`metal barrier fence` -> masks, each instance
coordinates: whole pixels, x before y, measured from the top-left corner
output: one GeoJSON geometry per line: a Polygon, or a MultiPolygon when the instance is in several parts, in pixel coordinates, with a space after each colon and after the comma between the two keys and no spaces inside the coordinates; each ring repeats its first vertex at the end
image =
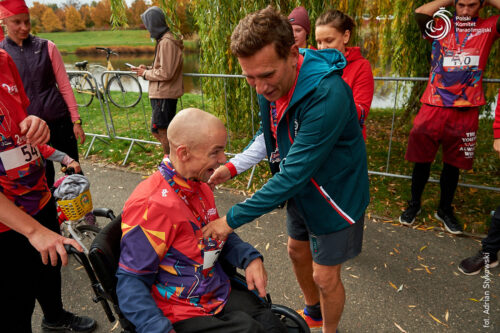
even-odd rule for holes
{"type": "MultiPolygon", "coordinates": [[[[104,124],[101,128],[101,133],[85,133],[93,137],[92,141],[85,155],[87,157],[96,139],[112,138],[131,142],[122,165],[126,164],[135,143],[142,148],[142,144],[161,144],[152,138],[149,127],[151,116],[150,107],[146,108],[144,98],[139,102],[142,112],[138,112],[136,107],[131,112],[130,108],[116,109],[106,98],[106,94],[102,94],[103,99],[99,99],[104,124]],[[126,116],[126,126],[124,126],[123,121],[117,122],[116,118],[123,118],[123,112],[126,116]],[[139,138],[138,126],[144,126],[139,138]],[[149,134],[144,139],[144,130],[149,134]],[[107,131],[103,134],[103,127],[107,131]]],[[[369,170],[369,174],[388,177],[411,179],[411,176],[389,172],[394,133],[395,129],[396,113],[398,109],[401,91],[401,84],[428,80],[428,78],[420,77],[374,77],[376,82],[395,83],[391,128],[388,140],[388,146],[385,167],[385,172],[369,170]]],[[[245,79],[244,75],[205,74],[191,73],[184,73],[185,77],[198,78],[202,104],[197,106],[209,112],[206,107],[203,85],[205,80],[212,79],[223,80],[224,92],[224,116],[227,124],[230,120],[230,115],[228,109],[227,83],[227,79],[245,79]]],[[[246,102],[251,113],[251,135],[255,134],[254,120],[258,115],[258,110],[253,109],[255,92],[249,85],[250,99],[246,102]]],[[[459,186],[500,192],[500,188],[482,185],[463,183],[458,183],[459,186]]],[[[132,74],[128,71],[106,71],[101,74],[100,88],[105,87],[106,75],[115,74],[132,74]]],[[[234,156],[236,152],[232,152],[231,138],[228,130],[228,156],[234,156]]],[[[500,83],[500,79],[483,79],[484,83],[491,84],[500,83]]],[[[251,185],[255,170],[255,166],[251,172],[247,188],[251,185]]],[[[184,108],[184,98],[180,98],[180,109],[184,108]]],[[[92,77],[93,82],[97,82],[90,72],[83,72],[92,77]]],[[[428,182],[439,182],[439,180],[430,178],[428,182]]],[[[82,72],[68,71],[69,75],[82,72]]],[[[377,116],[372,113],[370,118],[377,116]]]]}

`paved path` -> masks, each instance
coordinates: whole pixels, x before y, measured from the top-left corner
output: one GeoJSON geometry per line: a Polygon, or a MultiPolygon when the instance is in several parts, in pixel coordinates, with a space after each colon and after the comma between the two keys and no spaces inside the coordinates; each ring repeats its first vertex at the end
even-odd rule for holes
{"type": "MultiPolygon", "coordinates": [[[[385,222],[366,219],[363,253],[343,266],[342,274],[347,296],[344,312],[340,326],[342,332],[500,332],[500,268],[491,269],[489,290],[482,286],[489,280],[480,276],[463,276],[457,269],[457,264],[463,257],[475,253],[479,247],[478,240],[451,236],[437,231],[421,231],[385,222]],[[485,305],[489,305],[489,315],[483,312],[485,305]],[[488,328],[483,327],[486,320],[490,323],[488,328]],[[490,302],[485,302],[488,291],[490,302]]],[[[266,267],[269,274],[269,290],[274,302],[297,308],[302,307],[302,299],[286,251],[286,235],[284,210],[276,210],[237,230],[241,237],[254,245],[264,254],[266,267]]],[[[119,213],[124,202],[135,186],[144,178],[140,174],[94,165],[85,162],[83,166],[91,182],[91,190],[95,207],[108,207],[119,213]]],[[[110,332],[114,325],[108,322],[99,304],[91,302],[91,289],[87,278],[80,266],[72,259],[69,266],[63,269],[63,298],[66,309],[97,318],[99,326],[97,333],[110,332]]],[[[243,195],[224,190],[215,190],[216,202],[222,215],[233,204],[245,199],[243,195]]],[[[40,332],[41,311],[37,305],[33,321],[33,332],[40,332]]],[[[112,332],[119,332],[118,327],[112,332]]]]}

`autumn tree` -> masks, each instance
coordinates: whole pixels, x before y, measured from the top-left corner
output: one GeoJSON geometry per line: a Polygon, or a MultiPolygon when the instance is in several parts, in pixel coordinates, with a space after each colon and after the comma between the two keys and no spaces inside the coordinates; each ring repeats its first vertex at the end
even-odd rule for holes
{"type": "Polygon", "coordinates": [[[41,19],[41,24],[43,28],[44,31],[48,32],[61,31],[63,28],[62,22],[52,9],[52,8],[48,7],[43,13],[41,19]]]}
{"type": "Polygon", "coordinates": [[[109,28],[111,24],[111,9],[110,0],[102,0],[96,4],[96,6],[91,8],[91,16],[95,24],[96,29],[97,28],[109,28]]]}
{"type": "Polygon", "coordinates": [[[127,12],[127,18],[129,26],[133,27],[137,27],[141,25],[142,22],[140,16],[148,7],[145,2],[144,0],[135,0],[131,5],[128,11],[127,12]]]}
{"type": "Polygon", "coordinates": [[[83,21],[86,28],[90,28],[90,27],[94,26],[94,22],[91,15],[91,7],[88,5],[82,5],[79,10],[80,15],[83,21]]]}
{"type": "Polygon", "coordinates": [[[65,23],[66,31],[72,32],[81,31],[85,30],[85,25],[78,10],[73,6],[66,6],[64,12],[65,10],[65,23]]]}
{"type": "Polygon", "coordinates": [[[32,29],[34,33],[40,32],[43,28],[41,23],[43,14],[48,7],[48,6],[45,5],[35,1],[29,11],[30,11],[30,18],[32,29]]]}

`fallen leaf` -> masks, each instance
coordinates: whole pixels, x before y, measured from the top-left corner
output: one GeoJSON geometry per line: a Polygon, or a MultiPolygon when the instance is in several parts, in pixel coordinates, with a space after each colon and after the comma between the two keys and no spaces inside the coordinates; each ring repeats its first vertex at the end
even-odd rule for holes
{"type": "Polygon", "coordinates": [[[469,298],[469,300],[476,302],[480,302],[480,301],[474,298],[469,298]]]}
{"type": "Polygon", "coordinates": [[[347,271],[352,269],[352,267],[346,267],[345,270],[347,271]]]}
{"type": "Polygon", "coordinates": [[[423,260],[425,259],[420,256],[417,256],[418,260],[423,260]]]}
{"type": "Polygon", "coordinates": [[[408,305],[409,308],[414,308],[417,306],[415,305],[408,305]]]}
{"type": "Polygon", "coordinates": [[[265,248],[266,252],[269,248],[270,244],[268,243],[267,243],[265,248]]]}
{"type": "Polygon", "coordinates": [[[403,289],[403,285],[404,287],[403,283],[397,290],[397,292],[401,292],[403,289]]]}
{"type": "Polygon", "coordinates": [[[390,286],[394,288],[396,291],[398,289],[396,285],[389,281],[390,286]]]}
{"type": "Polygon", "coordinates": [[[403,333],[409,333],[405,330],[399,325],[395,322],[394,321],[395,326],[403,333]]]}
{"type": "Polygon", "coordinates": [[[393,248],[394,251],[399,254],[400,252],[395,248],[393,248]]]}
{"type": "Polygon", "coordinates": [[[444,326],[448,327],[448,325],[442,322],[434,316],[429,312],[430,313],[428,313],[430,317],[438,323],[444,326]]]}
{"type": "Polygon", "coordinates": [[[348,274],[352,277],[357,279],[360,277],[352,274],[348,274]]]}
{"type": "Polygon", "coordinates": [[[428,247],[426,246],[424,246],[420,248],[420,252],[421,252],[426,248],[428,247]]]}
{"type": "Polygon", "coordinates": [[[445,317],[445,321],[448,322],[449,316],[449,312],[450,311],[446,310],[445,317]]]}
{"type": "Polygon", "coordinates": [[[117,320],[115,324],[110,330],[110,332],[114,331],[119,325],[120,322],[118,321],[117,320]]]}

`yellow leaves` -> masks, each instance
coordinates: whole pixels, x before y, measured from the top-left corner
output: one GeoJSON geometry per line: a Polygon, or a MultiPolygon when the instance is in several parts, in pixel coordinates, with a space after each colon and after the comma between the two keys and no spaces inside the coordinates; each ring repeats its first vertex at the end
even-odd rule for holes
{"type": "Polygon", "coordinates": [[[442,322],[434,316],[429,312],[428,311],[429,316],[435,321],[440,324],[446,327],[450,327],[448,325],[442,322]]]}
{"type": "Polygon", "coordinates": [[[432,274],[427,265],[419,264],[420,266],[424,267],[424,268],[428,274],[432,274]]]}
{"type": "Polygon", "coordinates": [[[395,289],[396,291],[398,289],[396,285],[389,281],[389,285],[395,289]]]}
{"type": "Polygon", "coordinates": [[[359,276],[353,275],[354,274],[349,274],[350,276],[354,278],[359,279],[359,276]]]}
{"type": "Polygon", "coordinates": [[[480,302],[481,301],[474,298],[469,298],[469,300],[476,302],[480,302]]]}
{"type": "Polygon", "coordinates": [[[427,246],[426,244],[425,246],[424,246],[420,248],[420,252],[421,252],[428,247],[427,246]]]}

